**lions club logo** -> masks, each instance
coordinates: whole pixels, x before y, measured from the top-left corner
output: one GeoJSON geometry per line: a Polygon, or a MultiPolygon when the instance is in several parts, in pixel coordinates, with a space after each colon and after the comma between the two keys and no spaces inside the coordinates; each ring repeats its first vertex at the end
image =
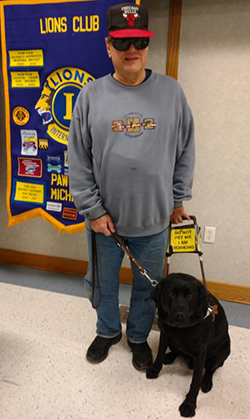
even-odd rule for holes
{"type": "Polygon", "coordinates": [[[48,76],[44,84],[40,97],[35,106],[35,108],[40,116],[44,125],[48,135],[57,142],[67,145],[69,129],[73,108],[77,97],[82,87],[94,80],[94,77],[85,71],[81,69],[70,67],[65,67],[54,71],[53,73],[48,76]]]}

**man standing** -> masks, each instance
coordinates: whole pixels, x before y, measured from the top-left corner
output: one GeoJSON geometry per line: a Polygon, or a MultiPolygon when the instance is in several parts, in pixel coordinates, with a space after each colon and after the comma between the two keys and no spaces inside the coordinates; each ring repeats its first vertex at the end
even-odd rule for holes
{"type": "MultiPolygon", "coordinates": [[[[97,335],[87,351],[87,359],[91,362],[100,362],[106,359],[110,346],[118,342],[122,338],[118,296],[119,284],[119,274],[124,252],[116,243],[112,233],[116,232],[123,240],[135,258],[147,271],[150,277],[158,280],[164,276],[165,256],[169,220],[175,223],[181,222],[183,217],[189,218],[183,207],[183,201],[191,199],[191,193],[194,164],[194,131],[192,115],[184,94],[178,82],[172,78],[154,73],[150,70],[145,69],[148,51],[149,39],[155,33],[148,31],[148,15],[145,7],[129,3],[110,7],[107,14],[108,36],[106,40],[107,52],[113,63],[114,73],[101,78],[85,86],[78,96],[71,123],[69,139],[69,168],[71,193],[79,213],[85,215],[90,260],[92,259],[91,248],[91,231],[96,233],[96,242],[101,298],[97,311],[97,335]]],[[[140,370],[146,369],[152,363],[152,355],[147,339],[154,319],[155,309],[153,301],[149,298],[151,285],[132,264],[133,280],[129,312],[126,329],[128,344],[133,354],[133,365],[140,370]]],[[[92,274],[90,268],[87,278],[92,274]]]]}

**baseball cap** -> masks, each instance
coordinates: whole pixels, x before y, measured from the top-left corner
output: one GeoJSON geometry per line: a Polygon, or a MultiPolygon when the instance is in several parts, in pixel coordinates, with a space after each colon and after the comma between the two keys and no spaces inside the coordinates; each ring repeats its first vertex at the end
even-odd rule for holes
{"type": "Polygon", "coordinates": [[[107,20],[108,32],[111,36],[115,38],[142,37],[151,37],[155,34],[148,30],[148,13],[146,7],[142,5],[137,5],[133,3],[122,3],[122,4],[109,7],[107,14],[107,20]]]}

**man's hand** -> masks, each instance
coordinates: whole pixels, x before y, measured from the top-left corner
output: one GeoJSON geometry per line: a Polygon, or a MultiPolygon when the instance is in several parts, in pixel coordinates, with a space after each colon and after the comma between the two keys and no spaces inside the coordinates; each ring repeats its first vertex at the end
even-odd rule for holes
{"type": "Polygon", "coordinates": [[[183,206],[181,206],[179,207],[174,209],[170,217],[170,219],[171,223],[176,224],[178,224],[183,222],[183,218],[187,218],[185,219],[190,220],[190,218],[188,214],[185,211],[183,206]]]}
{"type": "Polygon", "coordinates": [[[102,233],[106,236],[108,236],[112,235],[110,234],[115,232],[114,224],[113,223],[110,216],[107,214],[105,214],[105,215],[97,219],[91,221],[90,224],[92,230],[97,233],[102,233]]]}

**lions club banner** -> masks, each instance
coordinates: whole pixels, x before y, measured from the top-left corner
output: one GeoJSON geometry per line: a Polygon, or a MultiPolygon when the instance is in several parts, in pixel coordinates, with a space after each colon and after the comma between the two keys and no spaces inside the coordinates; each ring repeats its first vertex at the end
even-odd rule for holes
{"type": "Polygon", "coordinates": [[[69,189],[67,147],[69,129],[72,112],[79,91],[94,80],[112,71],[112,64],[107,54],[105,45],[106,27],[106,15],[108,7],[119,3],[119,0],[94,0],[90,1],[74,0],[69,1],[59,0],[28,0],[24,1],[1,1],[1,31],[6,110],[6,125],[8,173],[7,201],[9,217],[9,226],[36,217],[41,217],[49,222],[60,231],[75,232],[85,228],[84,217],[79,215],[75,207],[69,189]]]}

